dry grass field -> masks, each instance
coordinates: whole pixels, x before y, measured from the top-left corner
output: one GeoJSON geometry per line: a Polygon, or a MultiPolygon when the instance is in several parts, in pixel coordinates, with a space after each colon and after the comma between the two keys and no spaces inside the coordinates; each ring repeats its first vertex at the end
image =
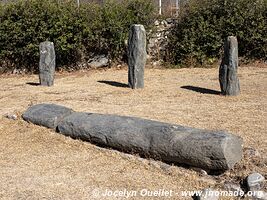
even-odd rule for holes
{"type": "MultiPolygon", "coordinates": [[[[219,95],[218,69],[147,69],[145,76],[145,90],[132,90],[126,87],[127,79],[127,68],[111,69],[70,73],[57,73],[54,87],[42,87],[35,84],[38,80],[38,75],[0,75],[0,199],[122,199],[126,197],[93,197],[93,191],[97,190],[103,193],[106,189],[113,190],[138,190],[147,189],[152,191],[162,189],[175,191],[175,195],[168,199],[192,199],[188,197],[181,197],[180,192],[186,190],[195,190],[210,187],[222,189],[225,181],[237,183],[250,173],[255,171],[261,173],[267,178],[267,164],[266,159],[267,149],[267,65],[261,67],[245,66],[239,68],[241,91],[241,95],[236,97],[227,97],[219,95]],[[203,175],[196,170],[179,166],[171,166],[114,151],[100,148],[88,143],[68,138],[45,128],[24,122],[21,117],[17,120],[11,120],[4,117],[5,114],[15,113],[20,116],[30,105],[38,103],[54,103],[70,107],[77,111],[115,114],[133,116],[199,128],[217,130],[225,130],[240,136],[244,139],[244,158],[234,169],[218,176],[203,175]],[[257,152],[252,155],[250,148],[254,148],[257,152]]],[[[142,197],[138,196],[131,199],[166,199],[153,197],[142,197]]]]}

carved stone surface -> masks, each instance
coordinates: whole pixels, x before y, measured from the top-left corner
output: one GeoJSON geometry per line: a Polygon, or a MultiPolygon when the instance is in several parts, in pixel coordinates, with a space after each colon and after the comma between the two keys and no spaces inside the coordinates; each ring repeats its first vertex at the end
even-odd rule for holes
{"type": "Polygon", "coordinates": [[[224,46],[224,56],[221,63],[219,71],[219,78],[221,90],[222,94],[232,96],[238,95],[240,92],[240,88],[238,76],[237,72],[238,68],[238,45],[237,38],[233,36],[229,36],[226,40],[224,46]]]}
{"type": "Polygon", "coordinates": [[[64,135],[90,142],[100,146],[109,147],[125,152],[132,153],[137,153],[145,157],[149,157],[172,163],[183,164],[209,170],[224,171],[231,168],[242,159],[242,138],[223,131],[211,131],[192,128],[150,120],[133,117],[87,113],[74,112],[70,109],[62,106],[51,104],[41,104],[30,107],[23,115],[23,119],[29,122],[55,129],[64,135]]]}
{"type": "Polygon", "coordinates": [[[38,125],[44,126],[48,128],[56,129],[57,126],[59,122],[60,121],[65,117],[69,115],[73,112],[72,110],[63,106],[52,104],[38,104],[33,106],[32,106],[29,108],[27,110],[22,116],[22,117],[24,120],[35,124],[38,125]]]}
{"type": "Polygon", "coordinates": [[[39,73],[39,75],[40,85],[47,86],[52,86],[54,83],[55,65],[56,65],[55,58],[56,58],[55,53],[54,46],[53,42],[45,41],[47,42],[42,42],[39,47],[40,51],[39,73]]]}
{"type": "Polygon", "coordinates": [[[112,115],[107,115],[87,113],[73,113],[60,122],[57,129],[61,133],[67,136],[84,140],[103,146],[109,147],[126,152],[137,153],[146,157],[150,157],[173,163],[185,164],[211,170],[220,170],[224,171],[233,167],[237,162],[241,160],[242,154],[242,140],[238,137],[228,133],[217,131],[218,132],[197,129],[175,125],[160,122],[137,118],[112,115]]]}

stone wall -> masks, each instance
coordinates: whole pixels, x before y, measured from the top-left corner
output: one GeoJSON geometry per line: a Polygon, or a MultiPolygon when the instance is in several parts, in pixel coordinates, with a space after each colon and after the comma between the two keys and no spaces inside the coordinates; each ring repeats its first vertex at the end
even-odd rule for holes
{"type": "Polygon", "coordinates": [[[165,20],[156,20],[154,23],[154,27],[152,30],[148,31],[148,39],[147,50],[149,59],[153,64],[154,65],[160,64],[161,61],[165,59],[167,51],[168,39],[169,33],[170,35],[170,30],[175,24],[175,20],[170,18],[169,18],[165,20]]]}

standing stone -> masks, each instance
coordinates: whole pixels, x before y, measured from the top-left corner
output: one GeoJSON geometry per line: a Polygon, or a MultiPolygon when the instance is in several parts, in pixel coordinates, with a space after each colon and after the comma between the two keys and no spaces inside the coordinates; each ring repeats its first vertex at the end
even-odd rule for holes
{"type": "Polygon", "coordinates": [[[242,139],[234,135],[221,131],[213,131],[203,130],[186,127],[138,118],[113,115],[105,115],[90,113],[80,113],[76,112],[66,117],[58,123],[57,129],[60,133],[73,138],[80,139],[91,142],[98,145],[113,148],[124,152],[137,153],[143,156],[162,160],[171,163],[176,163],[185,164],[212,171],[224,171],[233,168],[234,165],[242,159],[242,139]]]}
{"type": "Polygon", "coordinates": [[[128,43],[128,82],[129,86],[133,89],[142,88],[144,88],[144,69],[146,62],[147,55],[146,50],[146,33],[145,29],[143,25],[132,25],[130,29],[128,43]]]}
{"type": "Polygon", "coordinates": [[[53,42],[45,41],[47,42],[42,42],[39,47],[40,51],[39,73],[39,75],[40,85],[47,86],[52,86],[54,83],[55,65],[55,53],[54,46],[53,42]]]}
{"type": "Polygon", "coordinates": [[[31,106],[22,116],[23,119],[28,122],[34,123],[34,124],[43,126],[48,128],[55,129],[60,121],[62,120],[67,116],[73,113],[72,109],[70,109],[66,107],[58,105],[48,104],[39,104],[37,105],[31,106]]]}
{"type": "Polygon", "coordinates": [[[158,159],[171,163],[178,163],[193,166],[211,171],[221,172],[231,168],[242,159],[242,138],[223,131],[211,131],[192,128],[139,118],[114,115],[108,115],[89,113],[84,113],[74,112],[70,109],[65,107],[53,104],[39,104],[30,107],[23,115],[23,119],[32,123],[55,129],[60,133],[73,138],[80,139],[91,142],[103,147],[108,147],[128,153],[137,153],[142,156],[158,159]]]}
{"type": "Polygon", "coordinates": [[[239,81],[237,73],[238,65],[238,45],[237,38],[233,36],[229,36],[226,40],[224,46],[224,55],[219,71],[219,78],[221,90],[222,94],[232,96],[239,95],[240,91],[239,81]]]}

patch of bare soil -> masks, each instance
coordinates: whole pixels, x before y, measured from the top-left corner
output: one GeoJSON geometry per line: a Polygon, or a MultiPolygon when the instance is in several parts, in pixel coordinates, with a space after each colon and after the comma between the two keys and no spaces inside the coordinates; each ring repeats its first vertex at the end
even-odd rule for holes
{"type": "MultiPolygon", "coordinates": [[[[241,90],[241,95],[236,97],[227,97],[219,95],[218,69],[147,69],[145,76],[145,90],[132,90],[126,87],[127,81],[127,69],[77,72],[68,74],[57,74],[54,87],[37,87],[38,75],[4,75],[0,76],[0,174],[0,199],[125,199],[125,197],[108,197],[100,196],[107,190],[116,191],[123,190],[140,192],[144,189],[155,191],[162,189],[175,192],[169,199],[191,199],[191,197],[183,197],[181,192],[185,190],[196,190],[209,187],[223,189],[224,181],[237,182],[243,179],[250,173],[255,171],[267,176],[267,134],[266,130],[267,112],[267,67],[239,67],[241,90]],[[199,128],[217,130],[225,130],[240,136],[244,139],[244,158],[235,168],[219,176],[202,175],[198,172],[178,166],[168,166],[161,163],[142,159],[137,156],[131,156],[115,151],[100,148],[88,143],[68,138],[45,128],[26,123],[20,118],[14,121],[2,117],[8,113],[15,113],[20,116],[29,106],[38,103],[53,103],[70,107],[77,111],[115,114],[133,116],[199,128]]],[[[130,199],[157,199],[156,197],[142,197],[138,194],[130,199]]],[[[221,199],[233,199],[233,197],[223,198],[221,199]]]]}

